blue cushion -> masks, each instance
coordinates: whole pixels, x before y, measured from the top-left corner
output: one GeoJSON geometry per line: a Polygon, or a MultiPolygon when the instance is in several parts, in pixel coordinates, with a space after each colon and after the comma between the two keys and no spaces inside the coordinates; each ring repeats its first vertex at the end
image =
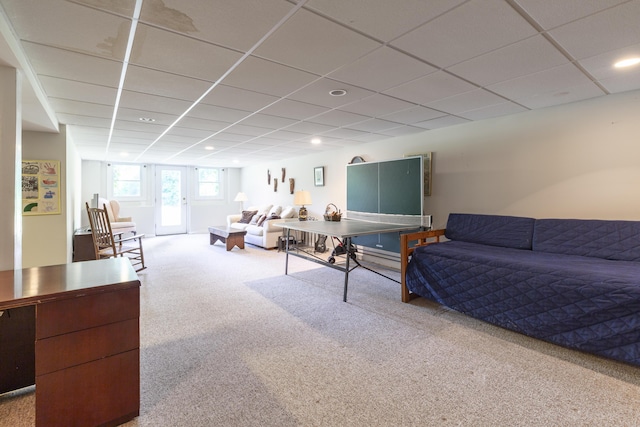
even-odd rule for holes
{"type": "Polygon", "coordinates": [[[532,243],[533,229],[535,220],[533,218],[508,216],[471,214],[451,213],[449,216],[446,228],[445,235],[448,239],[453,240],[503,247],[521,249],[532,249],[532,243]]]}
{"type": "Polygon", "coordinates": [[[541,219],[536,221],[534,229],[533,250],[537,251],[561,254],[586,256],[612,260],[635,261],[640,261],[640,221],[596,220],[562,219],[541,219]]]}

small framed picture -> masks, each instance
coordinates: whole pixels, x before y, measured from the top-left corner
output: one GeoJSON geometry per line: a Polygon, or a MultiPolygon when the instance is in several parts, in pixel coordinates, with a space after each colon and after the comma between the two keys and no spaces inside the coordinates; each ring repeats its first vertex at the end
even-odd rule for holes
{"type": "Polygon", "coordinates": [[[314,182],[315,186],[324,186],[324,167],[315,167],[314,170],[314,182]]]}

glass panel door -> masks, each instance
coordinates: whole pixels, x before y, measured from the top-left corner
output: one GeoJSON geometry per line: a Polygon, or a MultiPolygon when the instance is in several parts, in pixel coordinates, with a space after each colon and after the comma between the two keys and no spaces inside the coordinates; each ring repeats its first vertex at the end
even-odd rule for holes
{"type": "Polygon", "coordinates": [[[156,235],[179,234],[185,234],[187,231],[187,185],[186,180],[187,174],[186,167],[158,166],[156,173],[156,235]]]}

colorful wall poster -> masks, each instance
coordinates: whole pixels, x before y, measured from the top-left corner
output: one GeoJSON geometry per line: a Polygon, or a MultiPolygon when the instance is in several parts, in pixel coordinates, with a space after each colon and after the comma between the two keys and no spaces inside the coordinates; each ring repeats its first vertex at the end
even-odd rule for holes
{"type": "Polygon", "coordinates": [[[61,214],[60,187],[61,189],[60,174],[60,162],[53,160],[22,160],[22,209],[23,215],[36,215],[61,214]]]}

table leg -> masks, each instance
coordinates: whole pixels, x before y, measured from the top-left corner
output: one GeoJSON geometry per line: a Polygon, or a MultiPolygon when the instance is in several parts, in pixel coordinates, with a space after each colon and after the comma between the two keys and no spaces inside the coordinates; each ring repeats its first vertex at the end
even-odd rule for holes
{"type": "Polygon", "coordinates": [[[286,238],[285,247],[285,275],[289,274],[288,273],[289,250],[289,248],[290,229],[288,227],[287,229],[286,238]]]}
{"type": "Polygon", "coordinates": [[[345,270],[344,287],[344,291],[343,302],[347,302],[348,279],[349,275],[350,255],[351,242],[351,238],[347,236],[344,240],[344,244],[346,249],[346,265],[345,270]]]}

